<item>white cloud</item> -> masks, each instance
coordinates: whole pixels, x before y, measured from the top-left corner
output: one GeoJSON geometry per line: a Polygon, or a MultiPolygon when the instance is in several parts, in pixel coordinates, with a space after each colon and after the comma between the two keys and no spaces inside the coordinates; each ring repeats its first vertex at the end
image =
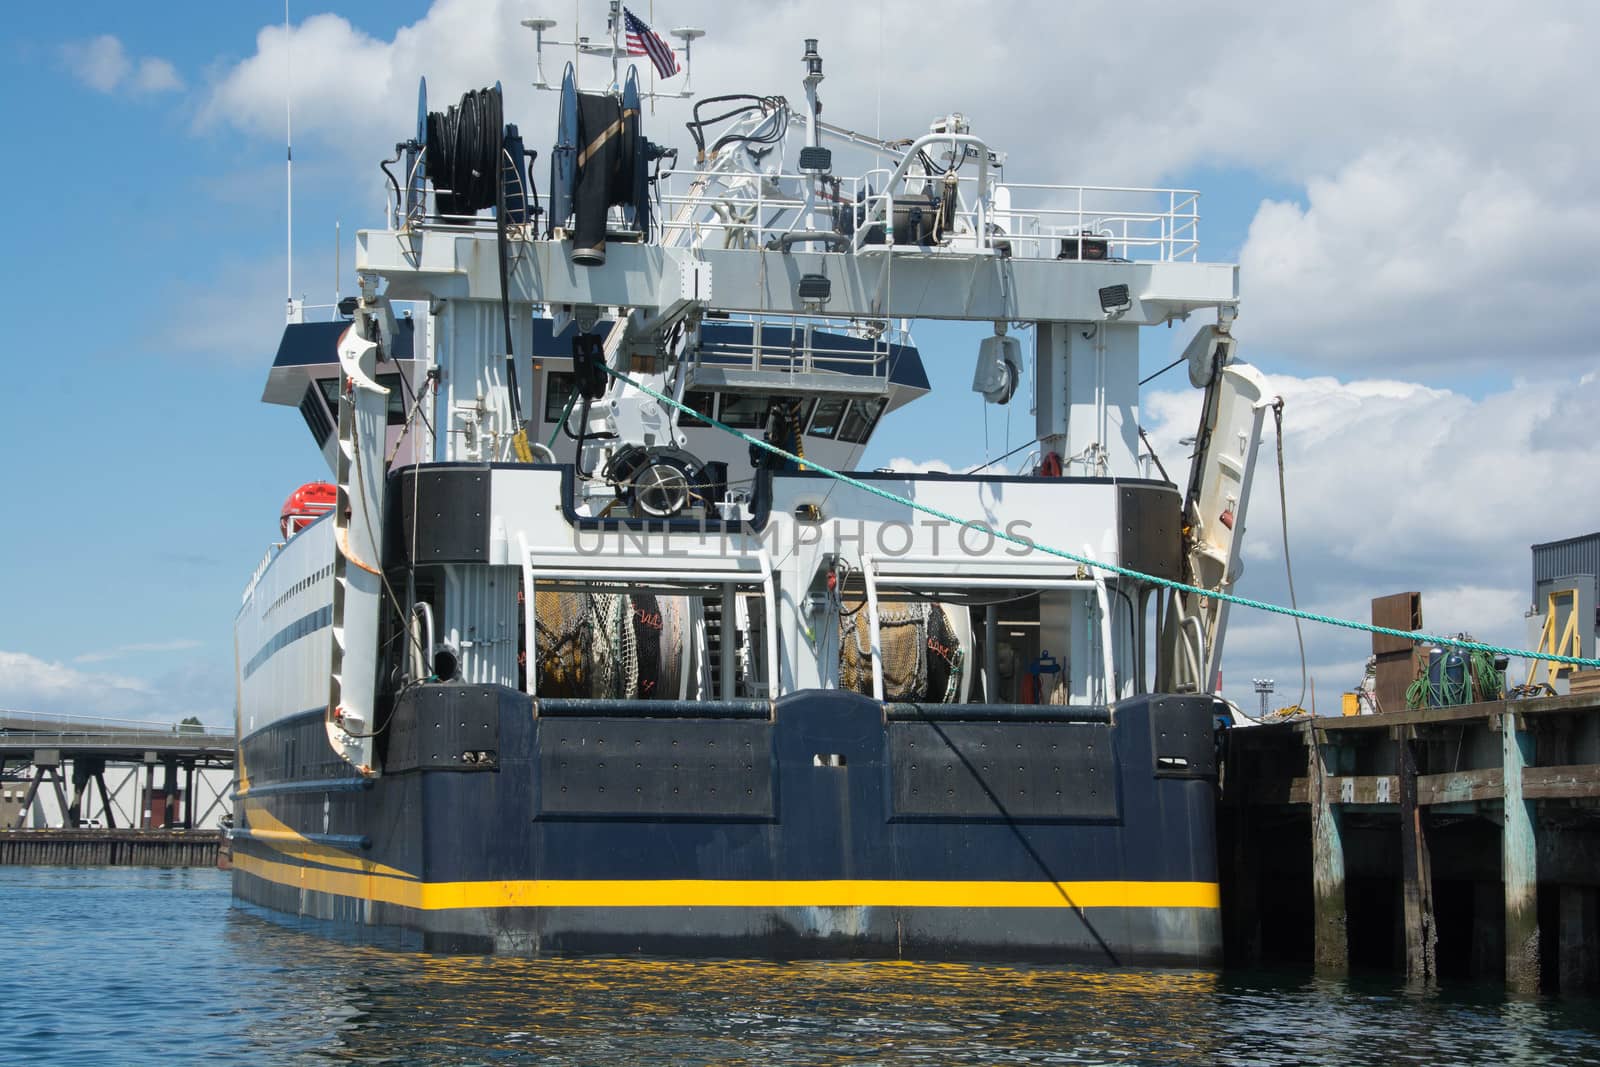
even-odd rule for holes
{"type": "MultiPolygon", "coordinates": [[[[1589,262],[1600,235],[1600,208],[1591,192],[1600,176],[1600,144],[1573,131],[1600,128],[1600,96],[1590,91],[1592,64],[1585,42],[1600,36],[1600,7],[1570,0],[1524,11],[1425,3],[1322,3],[1272,13],[1238,0],[1135,18],[1111,0],[1044,7],[1000,0],[958,29],[912,0],[781,2],[760,7],[678,0],[670,20],[714,31],[696,44],[694,82],[702,96],[729,91],[780,92],[799,99],[797,43],[820,32],[828,119],[890,137],[917,133],[935,114],[959,108],[1010,157],[1006,174],[1016,181],[1137,184],[1184,179],[1196,166],[1254,173],[1304,194],[1260,206],[1243,250],[1244,325],[1253,324],[1257,342],[1302,367],[1335,365],[1361,375],[1379,367],[1433,382],[1455,370],[1569,362],[1588,349],[1575,309],[1600,296],[1589,262]]],[[[268,139],[283,136],[284,93],[291,64],[296,133],[346,160],[351,177],[376,193],[375,159],[413,131],[417,78],[427,74],[432,108],[441,109],[466,89],[503,81],[508,115],[541,152],[551,141],[554,96],[532,91],[532,35],[517,23],[530,9],[511,0],[436,0],[419,20],[376,37],[329,13],[259,31],[255,53],[220,74],[198,116],[202,129],[227,123],[268,139]]],[[[645,120],[650,135],[680,146],[687,104],[661,101],[645,120]]],[[[545,75],[557,79],[569,53],[551,46],[545,55],[545,75]]],[[[570,19],[561,13],[550,38],[571,40],[570,19]]],[[[586,59],[587,81],[603,74],[603,61],[586,59]]]]}
{"type": "MultiPolygon", "coordinates": [[[[319,13],[286,30],[280,25],[267,25],[257,35],[256,52],[223,74],[198,116],[201,128],[227,123],[271,139],[284,135],[286,85],[291,86],[296,135],[336,144],[358,138],[347,150],[364,157],[372,145],[388,147],[414,133],[418,77],[428,76],[431,108],[440,110],[464,91],[505,78],[508,95],[527,103],[534,93],[525,87],[528,48],[521,47],[520,4],[467,0],[439,0],[417,24],[399,28],[391,41],[380,41],[355,28],[341,16],[319,13]],[[352,134],[351,117],[360,115],[359,132],[352,134]],[[525,72],[525,77],[508,76],[513,70],[525,72]]],[[[364,170],[373,159],[362,158],[364,170]]]]}
{"type": "Polygon", "coordinates": [[[124,675],[84,671],[19,652],[0,651],[0,698],[6,705],[20,710],[101,715],[118,715],[143,707],[157,696],[153,688],[146,680],[124,675]]]}
{"type": "Polygon", "coordinates": [[[86,41],[70,43],[63,46],[63,56],[71,72],[89,87],[102,92],[112,92],[131,71],[132,65],[120,40],[112,35],[102,35],[86,41]]]}
{"type": "Polygon", "coordinates": [[[895,457],[883,465],[899,474],[956,473],[955,469],[948,463],[939,459],[917,460],[904,457],[895,457]]]}
{"type": "Polygon", "coordinates": [[[194,714],[210,725],[226,725],[231,719],[232,685],[228,663],[201,659],[181,665],[153,679],[125,674],[82,669],[22,652],[0,650],[0,708],[49,714],[75,715],[173,722],[194,714]]]}
{"type": "MultiPolygon", "coordinates": [[[[1504,8],[1468,14],[1443,4],[1324,3],[1273,14],[1243,0],[1192,6],[1154,19],[1129,18],[1125,5],[1108,0],[1044,7],[1019,0],[998,0],[955,31],[916,0],[779,2],[754,8],[704,0],[676,0],[670,22],[706,26],[713,32],[695,45],[694,83],[704,96],[731,89],[799,95],[799,43],[818,36],[827,76],[820,90],[831,120],[871,131],[880,119],[891,137],[922,128],[935,114],[960,108],[1025,163],[1053,157],[1087,181],[1135,181],[1167,175],[1196,164],[1258,167],[1296,178],[1328,172],[1385,137],[1489,138],[1493,158],[1516,159],[1531,141],[1569,141],[1568,108],[1596,109],[1593,100],[1552,97],[1551,87],[1586,85],[1589,36],[1600,14],[1584,3],[1547,4],[1538,18],[1504,8]],[[1539,56],[1538,62],[1507,63],[1509,55],[1539,56]]],[[[532,100],[532,34],[517,23],[529,9],[509,0],[436,0],[423,17],[382,40],[333,15],[314,15],[285,32],[275,24],[259,31],[256,53],[223,74],[208,108],[209,117],[277,134],[281,131],[286,42],[292,39],[296,103],[305,105],[305,128],[343,137],[349,114],[410,116],[417,75],[426,73],[437,101],[500,78],[516,105],[532,100]]],[[[545,55],[546,76],[557,79],[571,52],[550,46],[545,55]]],[[[572,40],[571,12],[559,12],[550,39],[572,40]]],[[[585,59],[590,78],[607,73],[600,59],[585,59]]],[[[597,37],[604,24],[591,15],[582,32],[597,37]]],[[[1559,170],[1563,156],[1542,163],[1559,170]]]]}
{"type": "Polygon", "coordinates": [[[125,644],[111,648],[83,653],[73,657],[75,663],[96,663],[138,655],[192,650],[201,646],[201,642],[191,639],[171,639],[171,640],[125,644]]]}
{"type": "Polygon", "coordinates": [[[1338,366],[1356,371],[1396,367],[1457,373],[1521,368],[1531,359],[1592,360],[1591,330],[1572,310],[1600,299],[1600,282],[1585,264],[1600,245],[1600,204],[1591,197],[1562,199],[1533,168],[1515,169],[1457,146],[1433,144],[1377,147],[1329,176],[1309,182],[1306,205],[1269,201],[1260,205],[1241,255],[1242,284],[1248,299],[1240,323],[1251,339],[1302,366],[1338,366]]]}
{"type": "Polygon", "coordinates": [[[141,59],[130,81],[131,86],[140,92],[162,92],[183,89],[184,83],[171,61],[157,57],[147,57],[141,59]]]}
{"type": "Polygon", "coordinates": [[[176,69],[170,61],[159,57],[131,57],[120,39],[113,35],[103,34],[90,39],[68,43],[62,46],[62,56],[70,72],[88,87],[104,93],[112,93],[119,89],[127,89],[137,93],[156,93],[182,89],[184,84],[176,69]]]}
{"type": "MultiPolygon", "coordinates": [[[[1577,444],[1600,401],[1600,374],[1522,382],[1480,398],[1399,381],[1271,376],[1271,386],[1285,397],[1284,437],[1290,544],[1300,608],[1361,621],[1369,621],[1371,597],[1407,590],[1422,591],[1425,629],[1435,633],[1471,632],[1480,640],[1526,648],[1531,564],[1528,545],[1600,529],[1600,510],[1577,488],[1600,480],[1600,455],[1577,444]]],[[[1275,603],[1289,603],[1283,566],[1275,448],[1269,419],[1258,457],[1244,549],[1245,569],[1237,593],[1275,603]]],[[[1248,677],[1265,673],[1278,678],[1280,698],[1290,677],[1298,694],[1298,665],[1292,620],[1237,609],[1231,614],[1224,667],[1229,694],[1251,708],[1248,677]]],[[[1307,654],[1321,700],[1358,682],[1371,640],[1363,633],[1305,624],[1307,654]]],[[[1199,394],[1163,392],[1147,396],[1143,412],[1151,437],[1170,470],[1186,453],[1176,440],[1193,432],[1199,394]]]]}

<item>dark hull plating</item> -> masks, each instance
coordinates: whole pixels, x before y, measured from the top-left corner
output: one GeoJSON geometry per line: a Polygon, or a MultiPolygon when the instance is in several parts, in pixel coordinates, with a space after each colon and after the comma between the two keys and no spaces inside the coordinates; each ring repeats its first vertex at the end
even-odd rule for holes
{"type": "Polygon", "coordinates": [[[852,694],[804,691],[767,706],[540,703],[500,687],[428,686],[410,690],[397,705],[382,738],[384,775],[364,782],[330,752],[319,711],[291,717],[242,740],[235,896],[275,912],[347,925],[433,950],[544,953],[653,953],[732,956],[874,956],[1006,958],[1211,965],[1221,958],[1213,813],[1215,782],[1210,700],[1143,696],[1101,713],[1086,709],[886,706],[852,694]]]}

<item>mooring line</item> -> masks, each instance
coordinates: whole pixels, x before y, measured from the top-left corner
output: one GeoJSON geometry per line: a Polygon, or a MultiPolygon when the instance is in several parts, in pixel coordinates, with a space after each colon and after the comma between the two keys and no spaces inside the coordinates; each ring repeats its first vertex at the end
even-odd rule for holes
{"type": "Polygon", "coordinates": [[[1222,601],[1239,606],[1330,626],[1444,646],[1587,668],[1600,668],[1600,658],[1575,657],[1500,646],[1416,631],[1406,631],[1274,604],[1234,594],[1210,590],[1087,557],[998,530],[980,521],[962,519],[930,505],[919,503],[829,468],[750,435],[636,381],[624,373],[602,363],[607,374],[650,397],[759,448],[869,494],[960,526],[989,534],[994,537],[1084,566],[1173,590],[1222,601]]]}

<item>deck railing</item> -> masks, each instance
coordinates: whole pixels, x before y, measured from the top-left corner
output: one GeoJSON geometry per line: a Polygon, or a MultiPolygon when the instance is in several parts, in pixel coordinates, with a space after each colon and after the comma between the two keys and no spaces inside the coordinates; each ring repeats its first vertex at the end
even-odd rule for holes
{"type": "Polygon", "coordinates": [[[88,734],[102,735],[112,733],[232,739],[233,728],[122,718],[46,713],[24,710],[0,709],[0,732],[79,737],[88,734]]]}
{"type": "MultiPolygon", "coordinates": [[[[948,177],[908,173],[904,166],[892,171],[883,167],[853,176],[727,171],[686,171],[663,175],[652,203],[652,233],[645,238],[667,245],[715,248],[846,248],[869,254],[987,253],[1029,259],[1100,259],[1154,262],[1197,261],[1199,250],[1199,191],[1177,188],[993,182],[986,166],[952,172],[948,177]],[[947,184],[954,185],[954,209],[948,208],[947,184]]],[[[410,213],[391,187],[384,207],[392,228],[488,231],[497,228],[492,217],[438,215],[433,190],[425,189],[420,204],[410,213]]],[[[550,199],[523,185],[520,190],[527,205],[548,211],[550,199]]],[[[613,209],[612,230],[626,230],[620,210],[613,209]]]]}

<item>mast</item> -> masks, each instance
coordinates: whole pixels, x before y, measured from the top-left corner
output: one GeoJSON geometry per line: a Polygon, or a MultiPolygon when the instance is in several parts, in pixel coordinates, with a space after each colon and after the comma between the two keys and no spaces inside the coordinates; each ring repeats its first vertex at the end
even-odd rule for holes
{"type": "Polygon", "coordinates": [[[608,19],[608,27],[611,38],[611,57],[612,71],[611,92],[620,92],[619,57],[619,37],[621,30],[620,0],[610,0],[610,9],[608,19]]]}

